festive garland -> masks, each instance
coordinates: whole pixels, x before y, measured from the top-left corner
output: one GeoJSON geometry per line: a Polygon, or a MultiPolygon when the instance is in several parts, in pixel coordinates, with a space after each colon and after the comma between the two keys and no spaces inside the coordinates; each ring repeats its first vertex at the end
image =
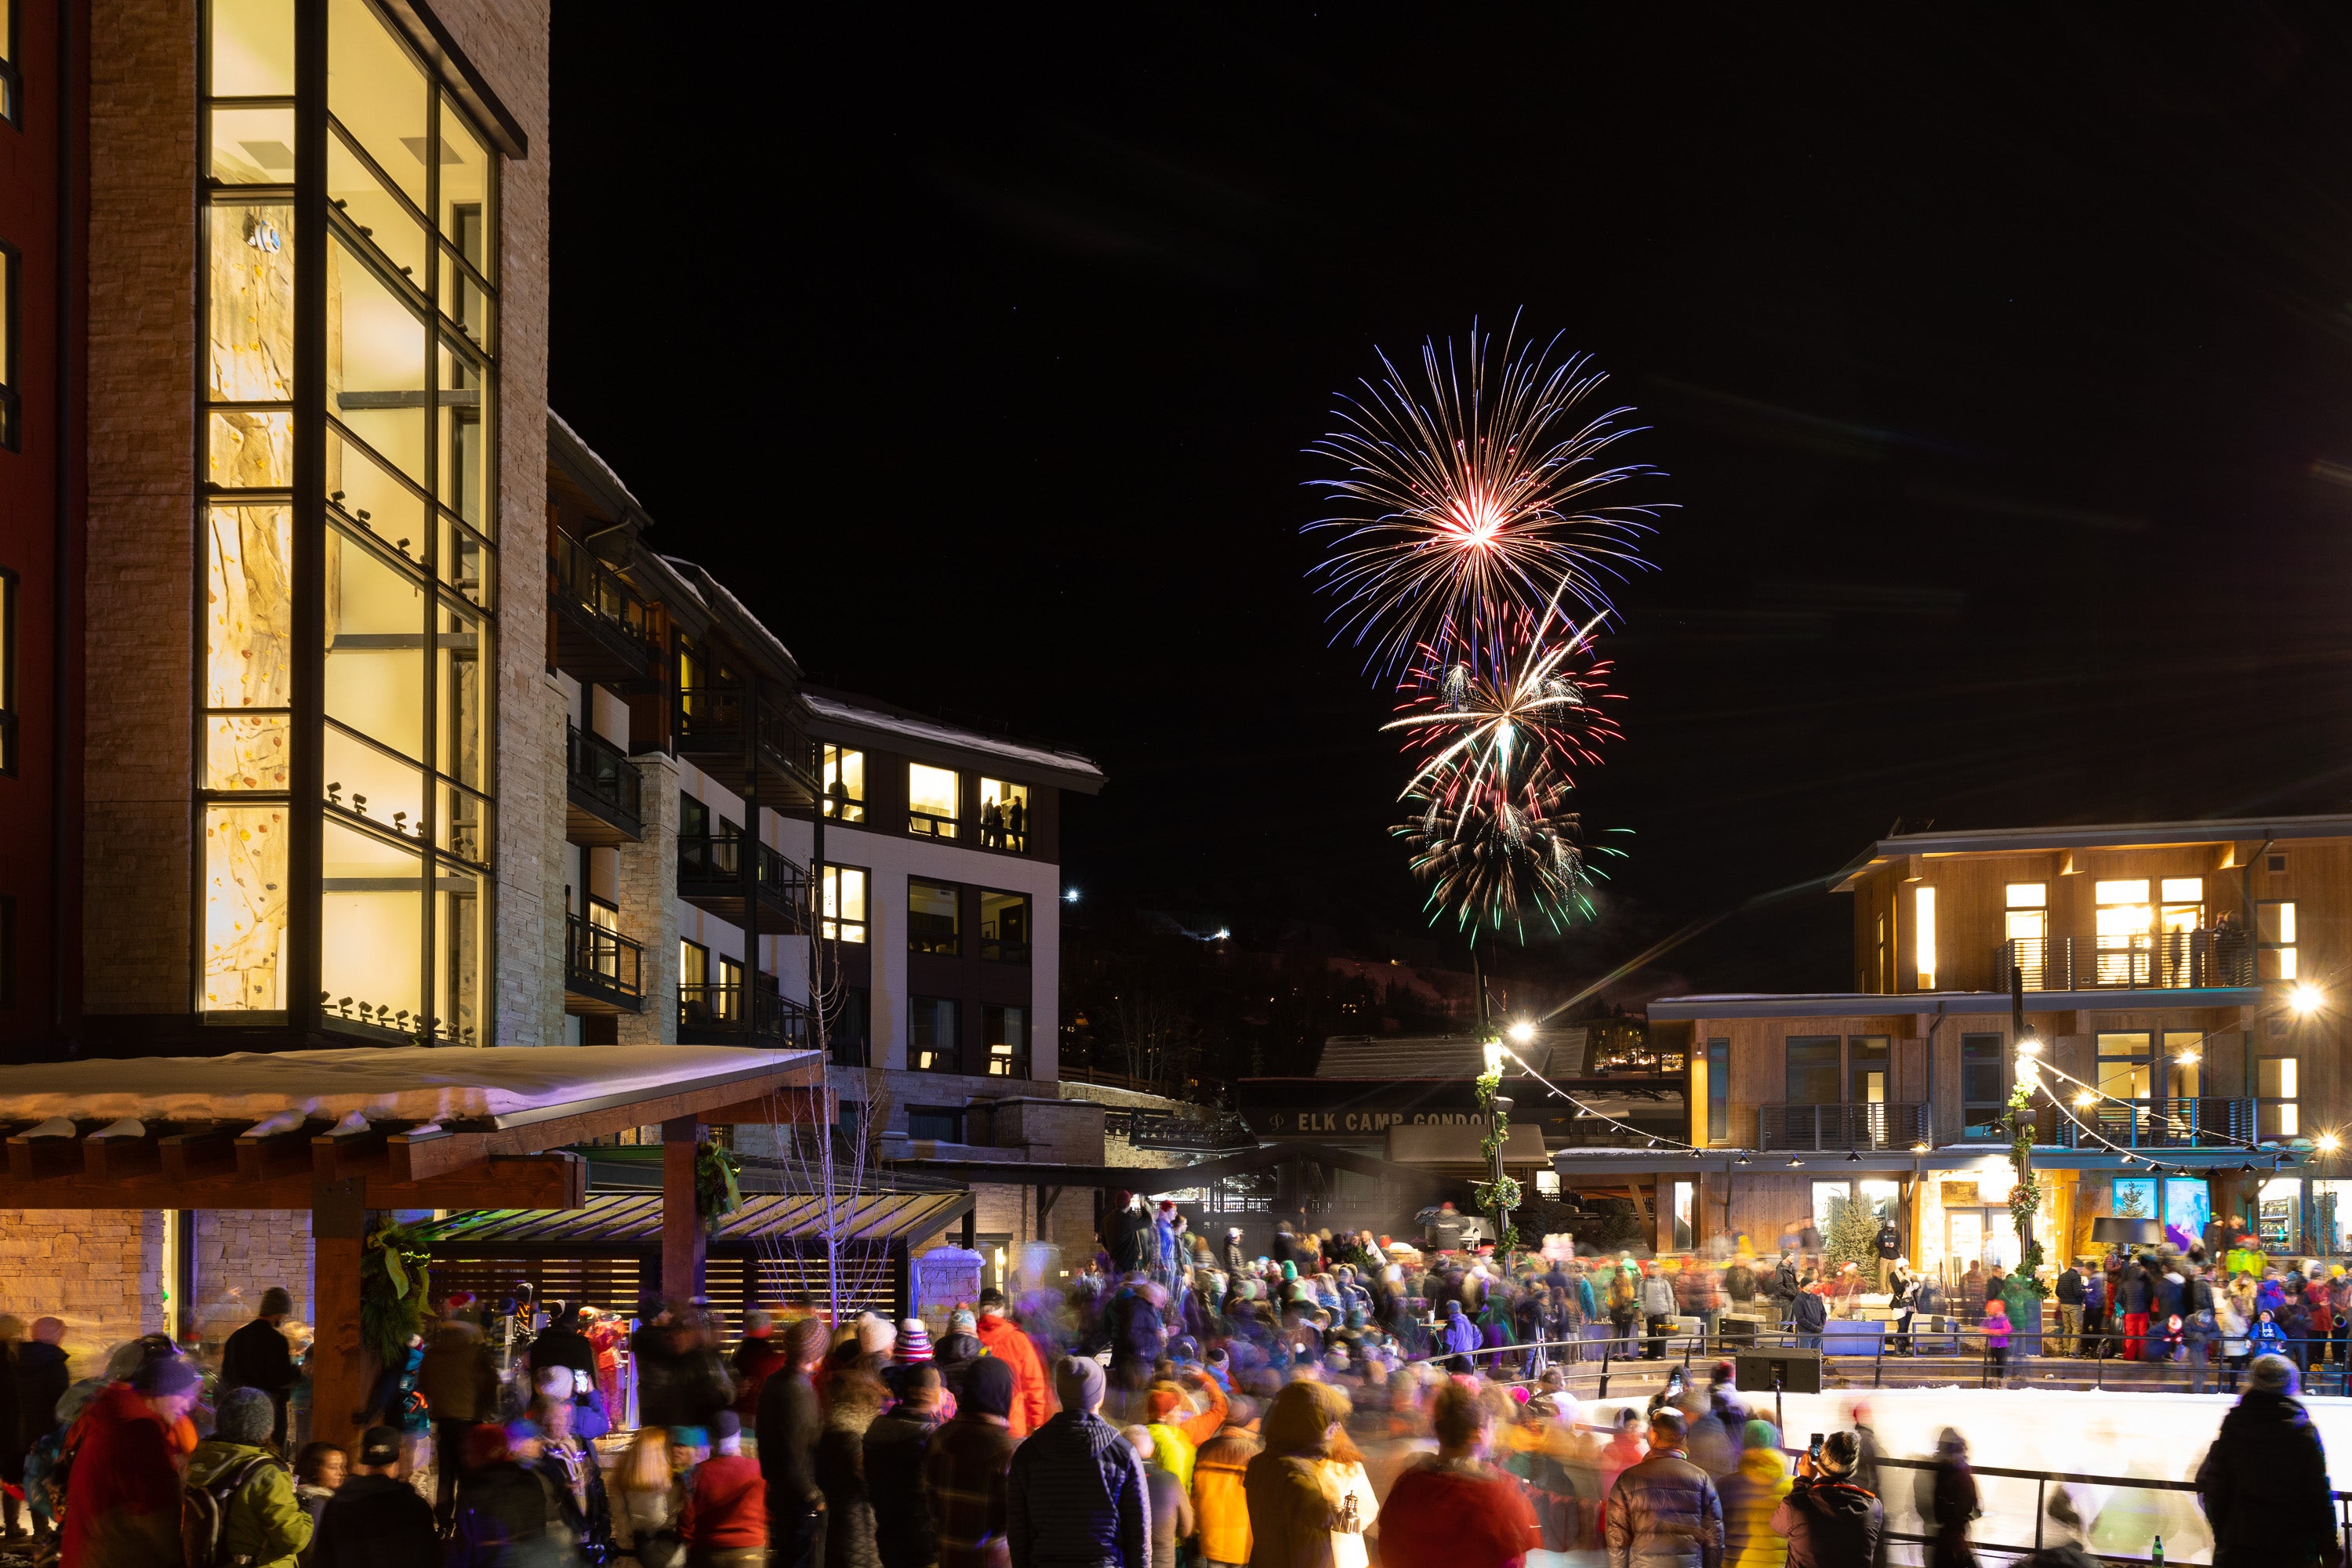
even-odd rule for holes
{"type": "Polygon", "coordinates": [[[743,1203],[739,1184],[740,1164],[733,1153],[714,1141],[703,1141],[698,1146],[696,1163],[696,1212],[706,1232],[715,1235],[725,1216],[740,1208],[743,1203]]]}
{"type": "Polygon", "coordinates": [[[430,1290],[430,1252],[418,1228],[386,1220],[365,1239],[362,1259],[360,1319],[362,1343],[382,1366],[404,1365],[412,1339],[419,1332],[430,1290]]]}
{"type": "MultiPolygon", "coordinates": [[[[1508,1218],[1509,1211],[1519,1205],[1524,1194],[1516,1179],[1505,1174],[1497,1181],[1474,1183],[1473,1191],[1475,1205],[1494,1215],[1496,1229],[1497,1254],[1506,1257],[1518,1249],[1519,1235],[1508,1218]]],[[[1506,1115],[1493,1104],[1500,1091],[1502,1077],[1499,1066],[1478,1075],[1475,1083],[1477,1105],[1487,1116],[1488,1130],[1480,1145],[1481,1158],[1490,1165],[1507,1141],[1508,1129],[1506,1115]]]]}
{"type": "Polygon", "coordinates": [[[2032,1224],[2042,1204],[2041,1184],[2031,1176],[2029,1162],[2036,1128],[2031,1102],[2031,1088],[2021,1080],[2012,1092],[2009,1101],[2013,1136],[2009,1156],[2016,1178],[2008,1202],[2021,1249],[2021,1262],[2011,1278],[2021,1279],[2024,1287],[2037,1299],[2048,1296],[2048,1289],[2040,1277],[2044,1252],[2034,1234],[2032,1224]]]}

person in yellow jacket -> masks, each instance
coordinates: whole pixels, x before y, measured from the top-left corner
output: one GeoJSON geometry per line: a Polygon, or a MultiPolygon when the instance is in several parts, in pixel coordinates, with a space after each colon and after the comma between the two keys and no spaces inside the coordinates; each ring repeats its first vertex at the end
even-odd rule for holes
{"type": "Polygon", "coordinates": [[[1194,1466],[1192,1490],[1197,1527],[1197,1552],[1211,1568],[1241,1568],[1250,1561],[1253,1543],[1244,1478],[1250,1460],[1262,1450],[1255,1402],[1238,1394],[1225,1405],[1223,1426],[1199,1447],[1194,1466]]]}
{"type": "Polygon", "coordinates": [[[1786,1568],[1789,1541],[1769,1527],[1779,1503],[1790,1494],[1793,1484],[1780,1447],[1779,1433],[1769,1422],[1753,1418],[1746,1424],[1742,1437],[1742,1453],[1736,1470],[1719,1484],[1725,1532],[1724,1568],[1786,1568]]]}
{"type": "Polygon", "coordinates": [[[1179,1375],[1209,1401],[1208,1408],[1196,1415],[1189,1414],[1191,1406],[1178,1385],[1163,1382],[1153,1386],[1146,1394],[1146,1408],[1150,1419],[1146,1428],[1151,1439],[1156,1461],[1175,1478],[1183,1492],[1191,1493],[1196,1447],[1217,1433],[1224,1420],[1229,1402],[1216,1383],[1199,1369],[1188,1367],[1179,1375]]]}

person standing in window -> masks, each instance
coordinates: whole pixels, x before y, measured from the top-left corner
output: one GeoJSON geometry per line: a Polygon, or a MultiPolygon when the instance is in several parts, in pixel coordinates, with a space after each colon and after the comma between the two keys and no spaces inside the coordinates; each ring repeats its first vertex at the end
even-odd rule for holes
{"type": "Polygon", "coordinates": [[[1025,810],[1020,796],[1013,796],[1005,803],[1003,816],[1004,826],[1013,848],[1021,850],[1024,846],[1025,810]]]}
{"type": "Polygon", "coordinates": [[[995,796],[990,796],[984,805],[982,818],[982,837],[983,847],[1002,847],[1003,828],[1003,813],[995,796]]]}

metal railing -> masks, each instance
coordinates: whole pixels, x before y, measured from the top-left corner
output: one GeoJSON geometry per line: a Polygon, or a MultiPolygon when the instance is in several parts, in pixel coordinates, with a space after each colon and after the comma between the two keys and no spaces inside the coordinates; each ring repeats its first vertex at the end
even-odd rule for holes
{"type": "Polygon", "coordinates": [[[642,830],[642,776],[639,769],[620,748],[598,735],[572,725],[567,727],[567,784],[572,795],[604,807],[634,829],[642,830]]]}
{"type": "Polygon", "coordinates": [[[2179,1097],[2101,1101],[2082,1109],[2054,1130],[2063,1147],[2096,1148],[2111,1143],[2132,1147],[2179,1148],[2204,1146],[2252,1146],[2256,1139],[2257,1103],[2255,1100],[2207,1097],[2179,1097]]]}
{"type": "Polygon", "coordinates": [[[578,915],[567,916],[565,974],[567,990],[632,1006],[643,1003],[643,944],[578,915]]]}
{"type": "Polygon", "coordinates": [[[929,837],[954,839],[960,837],[960,821],[953,816],[909,808],[908,833],[929,837]]]}
{"type": "Polygon", "coordinates": [[[1996,946],[1995,989],[2009,990],[2014,973],[2027,991],[2067,991],[2105,989],[2240,987],[2254,984],[2252,946],[2238,932],[2202,929],[2080,939],[2069,936],[2007,939],[1996,946]]]}
{"type": "MultiPolygon", "coordinates": [[[[740,834],[680,836],[677,840],[678,875],[682,888],[691,885],[696,891],[719,890],[740,886],[742,846],[751,841],[740,834]]],[[[810,883],[805,868],[766,844],[757,844],[756,885],[761,895],[782,901],[787,909],[804,915],[809,911],[810,883]]]]}
{"type": "Polygon", "coordinates": [[[553,560],[551,563],[551,584],[559,600],[569,608],[640,645],[650,646],[646,602],[583,545],[558,531],[553,560]]]}
{"type": "MultiPolygon", "coordinates": [[[[691,753],[704,756],[740,749],[745,704],[740,686],[679,688],[675,707],[677,730],[680,744],[691,753]]],[[[762,700],[758,703],[756,745],[763,760],[792,772],[814,786],[819,769],[818,744],[777,704],[762,700]]]]}
{"type": "Polygon", "coordinates": [[[678,989],[679,1028],[684,1031],[738,1036],[748,1041],[774,1042],[798,1048],[806,1048],[811,1038],[810,1016],[806,1007],[763,987],[734,983],[682,983],[678,989]]]}
{"type": "Polygon", "coordinates": [[[1928,1138],[1927,1106],[1913,1102],[1853,1102],[1823,1104],[1779,1104],[1760,1106],[1758,1112],[1758,1147],[1761,1150],[1906,1150],[1928,1138]]]}

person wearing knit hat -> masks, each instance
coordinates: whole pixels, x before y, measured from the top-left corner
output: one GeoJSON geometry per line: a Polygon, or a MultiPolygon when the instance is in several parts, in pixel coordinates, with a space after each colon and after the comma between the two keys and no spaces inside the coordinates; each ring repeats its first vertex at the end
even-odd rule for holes
{"type": "Polygon", "coordinates": [[[1787,1561],[1786,1544],[1771,1527],[1772,1519],[1792,1485],[1779,1449],[1779,1433],[1770,1422],[1753,1418],[1740,1428],[1741,1454],[1734,1469],[1718,1479],[1725,1540],[1723,1558],[1726,1568],[1766,1568],[1787,1561]]]}
{"type": "Polygon", "coordinates": [[[950,1395],[961,1402],[969,1369],[987,1353],[976,1334],[977,1318],[969,1309],[960,1308],[950,1316],[948,1331],[932,1345],[933,1360],[950,1395]]]}
{"type": "Polygon", "coordinates": [[[1187,1495],[1191,1492],[1197,1447],[1215,1435],[1223,1425],[1229,1404],[1223,1391],[1198,1367],[1188,1366],[1180,1373],[1183,1384],[1163,1382],[1153,1384],[1146,1394],[1147,1430],[1158,1464],[1175,1477],[1187,1495]],[[1194,1415],[1194,1399],[1206,1406],[1194,1415]],[[1187,1399],[1187,1387],[1194,1397],[1187,1399]]]}
{"type": "Polygon", "coordinates": [[[903,1321],[898,1332],[897,1350],[898,1359],[905,1363],[928,1363],[933,1359],[933,1348],[925,1325],[919,1318],[910,1317],[903,1321]]]}
{"type": "Polygon", "coordinates": [[[1007,1362],[992,1356],[977,1360],[967,1369],[955,1415],[934,1432],[924,1462],[924,1482],[931,1501],[940,1568],[1007,1568],[1008,1474],[1016,1445],[1007,1422],[1014,1397],[1014,1373],[1007,1362]]]}
{"type": "Polygon", "coordinates": [[[856,1324],[856,1336],[860,1354],[888,1359],[892,1354],[898,1334],[889,1321],[871,1312],[860,1314],[856,1324]]]}

